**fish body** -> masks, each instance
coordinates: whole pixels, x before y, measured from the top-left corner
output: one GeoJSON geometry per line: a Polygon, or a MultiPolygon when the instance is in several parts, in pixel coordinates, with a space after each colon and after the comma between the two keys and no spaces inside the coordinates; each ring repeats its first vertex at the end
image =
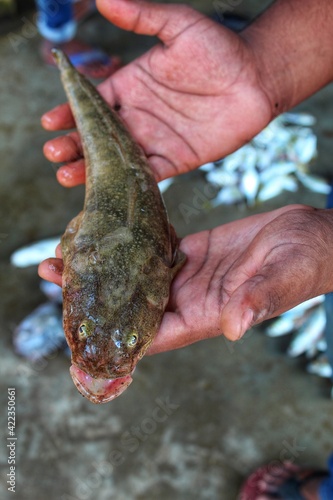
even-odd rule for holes
{"type": "Polygon", "coordinates": [[[171,281],[186,259],[179,250],[177,237],[170,223],[156,182],[147,161],[138,145],[134,141],[116,113],[111,110],[96,90],[71,64],[61,51],[55,50],[54,56],[61,73],[61,77],[82,141],[86,167],[86,191],[83,211],[70,222],[61,240],[64,265],[63,280],[63,317],[65,334],[72,353],[72,366],[70,370],[74,382],[81,393],[95,403],[107,402],[121,393],[132,381],[131,375],[138,361],[143,355],[158,331],[169,296],[171,281]]]}

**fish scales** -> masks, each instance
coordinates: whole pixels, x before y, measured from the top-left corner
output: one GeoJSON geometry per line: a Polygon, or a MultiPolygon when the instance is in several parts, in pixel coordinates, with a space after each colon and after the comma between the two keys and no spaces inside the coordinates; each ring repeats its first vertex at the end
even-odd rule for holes
{"type": "Polygon", "coordinates": [[[54,50],[54,56],[61,73],[61,78],[81,137],[86,166],[86,189],[83,211],[70,222],[61,241],[64,265],[63,279],[64,323],[65,334],[72,353],[71,375],[75,384],[82,394],[95,403],[106,402],[120,394],[132,381],[131,374],[158,331],[169,296],[172,279],[185,261],[185,256],[178,248],[178,240],[170,223],[156,182],[145,157],[116,113],[110,109],[90,82],[80,75],[61,51],[54,50]]]}

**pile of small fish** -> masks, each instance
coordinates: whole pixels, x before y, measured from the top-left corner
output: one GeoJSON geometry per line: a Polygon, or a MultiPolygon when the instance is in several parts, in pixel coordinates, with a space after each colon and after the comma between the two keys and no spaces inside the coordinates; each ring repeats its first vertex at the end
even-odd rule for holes
{"type": "Polygon", "coordinates": [[[277,118],[272,122],[250,142],[232,154],[222,160],[199,167],[206,172],[206,179],[218,188],[217,196],[212,200],[212,207],[222,204],[246,203],[250,207],[256,203],[266,201],[278,195],[283,191],[296,192],[300,184],[313,191],[327,195],[330,191],[330,184],[323,178],[309,174],[309,166],[316,156],[317,152],[317,139],[311,128],[315,122],[314,117],[307,114],[285,113],[277,118]]]}
{"type": "Polygon", "coordinates": [[[62,322],[62,291],[60,287],[52,283],[43,280],[39,286],[48,299],[48,301],[40,305],[21,322],[14,331],[13,341],[16,352],[30,361],[34,363],[48,356],[58,350],[65,350],[69,355],[69,352],[65,338],[62,322]]]}
{"type": "Polygon", "coordinates": [[[333,377],[333,371],[326,354],[327,348],[327,344],[325,336],[326,316],[324,305],[324,296],[322,295],[299,304],[294,308],[286,312],[272,322],[266,329],[266,333],[269,337],[274,338],[286,335],[293,335],[287,351],[287,356],[294,358],[303,355],[309,360],[306,367],[308,373],[320,376],[328,379],[333,377]]]}

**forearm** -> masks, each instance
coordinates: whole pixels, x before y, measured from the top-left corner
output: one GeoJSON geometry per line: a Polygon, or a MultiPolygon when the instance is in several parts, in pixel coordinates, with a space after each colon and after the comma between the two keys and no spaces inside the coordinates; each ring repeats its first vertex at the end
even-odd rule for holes
{"type": "Polygon", "coordinates": [[[248,28],[241,34],[252,49],[258,65],[260,82],[270,102],[273,116],[289,109],[305,99],[333,80],[333,0],[278,0],[248,28]]]}

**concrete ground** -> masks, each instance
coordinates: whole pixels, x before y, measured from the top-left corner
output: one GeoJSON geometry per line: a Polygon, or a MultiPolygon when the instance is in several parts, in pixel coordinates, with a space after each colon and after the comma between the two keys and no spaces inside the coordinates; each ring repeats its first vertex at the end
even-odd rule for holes
{"type": "MultiPolygon", "coordinates": [[[[16,498],[20,500],[128,500],[202,500],[209,499],[234,500],[244,478],[259,465],[273,461],[289,460],[322,467],[332,448],[333,408],[329,395],[330,386],[324,380],[305,374],[303,361],[287,359],[284,353],[285,342],[266,338],[259,327],[253,330],[240,342],[231,345],[222,338],[202,342],[181,350],[143,359],[136,370],[133,385],[120,397],[108,405],[94,406],[79,395],[69,376],[69,360],[61,353],[37,365],[31,365],[13,352],[12,337],[14,327],[44,299],[38,287],[39,281],[35,268],[17,269],[10,266],[8,257],[18,247],[41,238],[61,234],[68,221],[82,208],[82,188],[68,191],[56,184],[54,167],[42,156],[42,144],[51,137],[40,128],[40,114],[64,99],[57,71],[42,64],[38,53],[39,41],[31,13],[1,29],[0,48],[0,146],[1,150],[0,213],[1,350],[0,383],[2,440],[0,450],[1,472],[0,499],[11,498],[6,482],[8,472],[7,389],[13,387],[16,391],[16,498]]],[[[179,209],[179,203],[192,204],[195,187],[200,190],[204,181],[199,171],[176,180],[165,196],[173,224],[181,236],[248,214],[243,208],[221,208],[198,213],[186,224],[179,209]]],[[[120,32],[96,16],[81,27],[81,37],[108,47],[128,61],[151,46],[151,39],[120,32]]],[[[329,175],[331,170],[333,123],[333,89],[331,85],[301,107],[318,117],[319,156],[316,168],[318,172],[329,175]]],[[[262,211],[296,201],[324,207],[325,199],[304,189],[294,195],[282,196],[258,208],[262,211]]],[[[244,1],[241,5],[247,14],[256,14],[260,2],[244,1]]],[[[196,7],[207,11],[207,2],[195,1],[196,7]]]]}

